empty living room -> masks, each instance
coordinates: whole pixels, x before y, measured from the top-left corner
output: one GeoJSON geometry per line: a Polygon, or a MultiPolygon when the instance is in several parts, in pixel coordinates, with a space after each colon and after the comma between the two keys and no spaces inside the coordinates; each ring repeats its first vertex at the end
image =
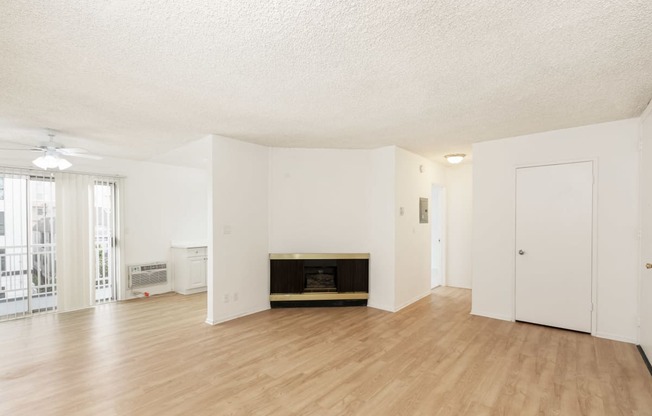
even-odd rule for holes
{"type": "Polygon", "coordinates": [[[0,415],[454,415],[652,416],[652,6],[652,2],[612,0],[564,2],[536,1],[315,0],[277,1],[108,0],[103,2],[16,0],[0,3],[0,415]]]}

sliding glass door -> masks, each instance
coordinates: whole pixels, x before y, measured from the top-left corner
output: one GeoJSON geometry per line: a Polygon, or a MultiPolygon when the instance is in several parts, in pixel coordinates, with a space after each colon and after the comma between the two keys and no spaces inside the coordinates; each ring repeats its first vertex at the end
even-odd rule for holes
{"type": "Polygon", "coordinates": [[[56,212],[55,201],[55,180],[50,177],[29,176],[29,199],[28,203],[29,209],[29,220],[30,235],[28,241],[28,251],[30,255],[30,280],[31,286],[30,313],[52,311],[57,309],[56,261],[55,216],[56,212]]]}
{"type": "Polygon", "coordinates": [[[95,303],[102,303],[116,300],[117,289],[116,285],[117,257],[116,216],[116,187],[115,182],[106,180],[96,180],[94,186],[94,240],[95,254],[94,299],[95,303]]]}
{"type": "Polygon", "coordinates": [[[40,176],[8,171],[0,171],[0,180],[2,191],[0,195],[0,320],[14,318],[34,313],[57,310],[57,295],[55,257],[55,183],[51,176],[40,176]]]}
{"type": "Polygon", "coordinates": [[[0,168],[0,321],[43,312],[71,309],[69,304],[88,306],[117,300],[119,270],[117,214],[117,185],[114,179],[72,174],[78,178],[83,178],[84,185],[75,187],[58,175],[60,197],[65,196],[60,205],[66,208],[66,212],[60,212],[59,223],[62,229],[56,230],[57,214],[57,182],[51,174],[0,168]],[[77,201],[83,214],[78,216],[70,215],[70,201],[77,201]],[[57,270],[57,232],[59,232],[61,248],[59,270],[57,270]]]}

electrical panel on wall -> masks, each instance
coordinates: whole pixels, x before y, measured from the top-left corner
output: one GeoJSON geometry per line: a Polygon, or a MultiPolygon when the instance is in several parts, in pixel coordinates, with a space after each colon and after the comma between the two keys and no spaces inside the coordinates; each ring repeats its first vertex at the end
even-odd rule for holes
{"type": "Polygon", "coordinates": [[[428,199],[426,198],[419,198],[419,222],[422,223],[428,223],[428,199]]]}

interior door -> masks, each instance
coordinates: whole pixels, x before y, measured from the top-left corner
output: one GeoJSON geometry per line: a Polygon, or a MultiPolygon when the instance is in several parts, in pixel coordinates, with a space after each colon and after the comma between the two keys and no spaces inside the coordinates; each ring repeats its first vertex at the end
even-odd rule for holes
{"type": "Polygon", "coordinates": [[[592,300],[593,167],[592,162],[579,162],[517,169],[516,184],[515,316],[516,320],[586,332],[591,332],[592,300]]]}
{"type": "MultiPolygon", "coordinates": [[[[644,121],[643,130],[643,147],[641,163],[641,179],[642,227],[641,257],[643,262],[652,266],[652,116],[648,116],[644,121]]],[[[652,359],[652,269],[643,268],[641,279],[640,294],[640,344],[649,359],[652,359]]]]}
{"type": "Polygon", "coordinates": [[[442,210],[442,196],[443,188],[433,185],[431,199],[431,242],[431,289],[442,285],[443,269],[443,246],[442,241],[443,237],[442,210]]]}

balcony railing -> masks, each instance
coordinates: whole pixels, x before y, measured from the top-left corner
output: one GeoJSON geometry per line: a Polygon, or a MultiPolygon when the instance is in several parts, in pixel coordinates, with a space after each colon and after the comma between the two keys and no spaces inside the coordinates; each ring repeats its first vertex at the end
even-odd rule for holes
{"type": "Polygon", "coordinates": [[[55,244],[34,244],[29,247],[30,254],[26,245],[16,246],[6,246],[4,254],[0,254],[0,263],[3,267],[0,271],[0,319],[5,319],[22,316],[31,313],[56,310],[57,301],[56,278],[56,253],[55,244]]]}

